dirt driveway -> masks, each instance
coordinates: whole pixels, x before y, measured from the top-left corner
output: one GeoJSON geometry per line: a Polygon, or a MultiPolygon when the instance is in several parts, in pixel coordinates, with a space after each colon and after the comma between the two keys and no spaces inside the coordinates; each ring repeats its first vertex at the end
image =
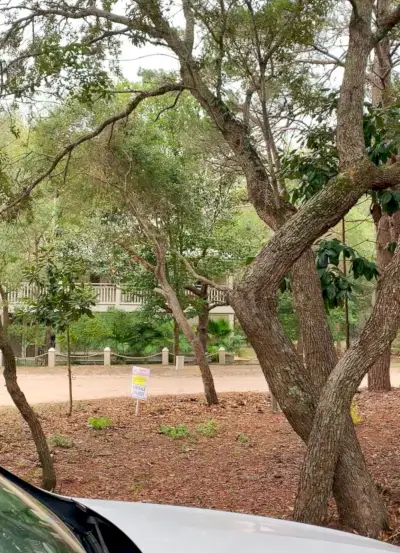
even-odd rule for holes
{"type": "MultiPolygon", "coordinates": [[[[130,391],[131,377],[131,366],[114,366],[110,368],[99,366],[75,366],[73,370],[73,391],[75,400],[94,399],[128,396],[130,391]]],[[[18,381],[29,402],[33,404],[42,403],[54,403],[67,401],[68,397],[67,372],[66,367],[61,367],[51,370],[39,367],[34,368],[22,367],[18,369],[18,381]]],[[[150,365],[151,371],[148,393],[153,396],[195,393],[201,393],[203,389],[198,367],[186,366],[180,375],[176,373],[175,367],[166,368],[155,365],[150,365]]],[[[267,384],[258,365],[251,366],[229,366],[212,368],[216,386],[218,392],[249,391],[268,391],[267,384]]],[[[13,405],[4,385],[0,385],[0,406],[13,405]]]]}
{"type": "MultiPolygon", "coordinates": [[[[131,376],[131,366],[116,366],[109,368],[98,366],[78,366],[73,368],[73,383],[74,399],[81,400],[128,396],[130,391],[131,376]]],[[[52,370],[40,367],[30,368],[24,367],[18,369],[18,381],[28,400],[31,404],[65,402],[68,398],[68,391],[66,371],[66,367],[58,367],[52,370]]],[[[152,365],[148,392],[150,396],[173,395],[199,393],[203,391],[199,370],[194,366],[185,366],[182,374],[178,374],[174,367],[167,368],[156,365],[152,365]]],[[[256,365],[236,365],[234,366],[213,366],[212,371],[214,376],[217,392],[267,392],[268,388],[260,367],[256,365]]],[[[0,406],[14,405],[4,385],[0,385],[0,406]]],[[[392,382],[394,387],[400,386],[400,365],[396,364],[392,368],[392,382]]],[[[362,386],[366,385],[365,379],[362,386]]]]}

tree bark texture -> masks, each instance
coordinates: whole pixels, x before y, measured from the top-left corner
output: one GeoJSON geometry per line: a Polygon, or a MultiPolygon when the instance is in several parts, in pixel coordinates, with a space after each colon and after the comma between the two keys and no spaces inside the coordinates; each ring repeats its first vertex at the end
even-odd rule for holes
{"type": "Polygon", "coordinates": [[[209,406],[218,404],[218,398],[211,370],[208,361],[206,353],[199,338],[195,333],[186,317],[175,292],[167,280],[165,266],[165,247],[161,238],[155,240],[155,246],[157,261],[157,265],[155,271],[155,275],[161,287],[162,292],[175,319],[187,339],[192,347],[200,370],[203,383],[206,400],[209,406]]]}
{"type": "Polygon", "coordinates": [[[198,364],[200,369],[201,377],[203,381],[204,391],[208,405],[218,405],[218,398],[214,383],[214,379],[208,361],[207,356],[199,337],[196,335],[185,316],[185,315],[173,290],[167,291],[164,284],[163,289],[165,290],[168,297],[168,303],[183,333],[192,347],[198,364]]]}
{"type": "Polygon", "coordinates": [[[197,335],[199,338],[203,348],[205,352],[207,352],[208,338],[209,311],[209,307],[207,303],[208,291],[208,286],[202,282],[200,293],[200,297],[204,302],[202,309],[198,315],[197,335]]]}
{"type": "MultiPolygon", "coordinates": [[[[372,104],[377,107],[388,107],[391,102],[391,85],[392,69],[390,57],[390,42],[387,37],[375,46],[374,52],[373,73],[377,82],[371,86],[372,98],[372,104]]],[[[376,261],[378,272],[381,275],[392,258],[392,254],[387,249],[388,244],[393,241],[397,241],[398,233],[392,237],[391,234],[391,217],[387,214],[383,214],[379,204],[375,204],[372,209],[372,213],[376,232],[376,261]]],[[[368,374],[368,389],[375,392],[382,391],[391,391],[391,385],[390,368],[391,358],[391,345],[381,356],[372,367],[368,374]]],[[[392,0],[378,0],[377,5],[377,21],[379,22],[389,14],[391,9],[392,0]]],[[[392,216],[398,218],[398,214],[392,216]]]]}
{"type": "Polygon", "coordinates": [[[195,333],[188,322],[176,296],[174,292],[170,286],[164,284],[163,288],[166,293],[168,299],[168,303],[179,326],[192,347],[200,370],[204,388],[205,395],[208,405],[214,405],[218,404],[218,398],[215,387],[213,377],[205,351],[199,338],[195,333]]]}
{"type": "Polygon", "coordinates": [[[68,377],[69,399],[69,403],[68,416],[72,416],[73,404],[73,398],[72,381],[71,358],[71,353],[70,334],[70,330],[68,326],[67,328],[67,355],[68,373],[68,377]]]}
{"type": "Polygon", "coordinates": [[[3,331],[7,337],[8,334],[8,328],[10,323],[10,319],[8,305],[8,295],[5,289],[1,284],[0,286],[0,296],[3,304],[2,311],[2,317],[3,331]]]}
{"type": "Polygon", "coordinates": [[[208,332],[209,315],[209,311],[206,305],[203,310],[200,312],[198,316],[197,335],[202,345],[204,351],[207,352],[208,332]]]}
{"type": "Polygon", "coordinates": [[[180,341],[179,343],[180,333],[179,325],[177,322],[175,318],[174,317],[173,337],[173,347],[174,359],[176,363],[176,357],[180,355],[180,341]]]}
{"type": "Polygon", "coordinates": [[[14,353],[8,340],[4,333],[2,325],[0,323],[0,348],[3,353],[4,371],[3,373],[7,390],[20,413],[28,425],[35,444],[42,470],[42,487],[47,490],[54,490],[56,483],[56,475],[53,462],[45,435],[42,428],[40,421],[35,411],[31,408],[19,386],[17,380],[16,366],[14,353]]]}
{"type": "MultiPolygon", "coordinates": [[[[390,262],[392,258],[392,254],[388,251],[387,246],[391,242],[390,223],[390,216],[382,213],[380,206],[376,205],[373,209],[373,215],[376,231],[376,263],[379,274],[378,281],[384,273],[386,267],[390,262]]],[[[390,367],[391,357],[391,345],[389,347],[379,358],[371,368],[368,374],[368,387],[369,391],[391,391],[390,367]]]]}
{"type": "Polygon", "coordinates": [[[377,298],[372,314],[360,336],[339,362],[331,374],[322,392],[315,416],[314,423],[308,442],[307,451],[301,474],[299,490],[295,506],[295,515],[297,520],[306,520],[317,525],[322,522],[329,496],[336,464],[352,399],[362,379],[377,358],[384,353],[395,336],[400,323],[400,248],[398,247],[392,261],[388,266],[378,285],[377,298]]]}
{"type": "MultiPolygon", "coordinates": [[[[292,427],[306,443],[313,426],[313,418],[321,389],[305,370],[297,352],[285,334],[274,307],[275,299],[267,300],[262,297],[243,296],[232,293],[231,303],[240,322],[256,353],[272,394],[276,397],[284,413],[292,427]]],[[[348,417],[343,437],[333,485],[333,491],[341,519],[343,523],[363,534],[377,535],[387,524],[387,520],[385,506],[369,473],[350,418],[348,417]],[[375,513],[380,513],[379,524],[376,523],[377,517],[375,513]],[[368,519],[366,515],[368,511],[371,515],[368,519]]]]}

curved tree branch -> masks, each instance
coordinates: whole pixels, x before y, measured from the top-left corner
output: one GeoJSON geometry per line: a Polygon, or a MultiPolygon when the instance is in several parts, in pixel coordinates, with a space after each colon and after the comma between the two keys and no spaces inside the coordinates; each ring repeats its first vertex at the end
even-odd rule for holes
{"type": "Polygon", "coordinates": [[[18,195],[8,204],[0,208],[0,217],[5,215],[8,211],[16,206],[30,195],[30,194],[41,182],[52,174],[54,170],[64,158],[70,157],[72,152],[79,146],[84,143],[91,140],[100,134],[104,129],[129,116],[137,107],[142,101],[148,98],[159,96],[171,91],[182,91],[185,87],[180,83],[170,83],[162,86],[154,90],[140,92],[132,101],[128,103],[124,109],[116,114],[106,119],[92,131],[80,137],[63,148],[54,158],[50,166],[28,185],[24,188],[22,192],[18,195]]]}
{"type": "Polygon", "coordinates": [[[374,34],[372,38],[372,42],[371,47],[376,46],[400,21],[400,5],[393,10],[389,16],[382,21],[377,30],[374,34]]]}
{"type": "Polygon", "coordinates": [[[230,289],[230,287],[226,285],[219,284],[197,273],[188,260],[183,256],[179,256],[181,260],[182,260],[188,271],[195,279],[200,281],[216,289],[224,292],[228,292],[230,289]]]}

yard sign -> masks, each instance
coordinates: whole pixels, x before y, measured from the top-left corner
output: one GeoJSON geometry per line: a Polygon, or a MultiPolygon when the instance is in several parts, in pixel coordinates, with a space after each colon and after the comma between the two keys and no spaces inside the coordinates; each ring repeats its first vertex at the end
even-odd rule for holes
{"type": "Polygon", "coordinates": [[[134,366],[132,368],[132,381],[131,396],[137,400],[136,409],[136,415],[139,411],[139,400],[147,400],[147,390],[148,382],[150,375],[150,369],[134,366]]]}

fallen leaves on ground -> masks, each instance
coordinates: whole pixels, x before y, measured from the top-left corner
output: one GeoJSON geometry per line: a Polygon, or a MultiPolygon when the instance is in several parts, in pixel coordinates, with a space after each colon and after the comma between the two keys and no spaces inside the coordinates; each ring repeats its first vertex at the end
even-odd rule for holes
{"type": "MultiPolygon", "coordinates": [[[[64,404],[42,405],[37,407],[54,456],[58,478],[58,493],[70,496],[187,505],[284,518],[290,518],[304,449],[304,445],[291,429],[284,416],[270,412],[269,400],[263,393],[221,394],[219,407],[207,407],[202,396],[183,396],[152,398],[141,406],[140,415],[135,417],[135,402],[129,398],[121,398],[75,402],[73,415],[68,418],[64,404]],[[103,417],[109,419],[111,425],[99,430],[91,429],[87,422],[90,417],[103,417]]],[[[357,430],[369,467],[389,506],[394,535],[398,534],[400,523],[400,467],[399,432],[400,390],[382,394],[360,393],[356,399],[362,421],[357,430]]],[[[40,468],[28,428],[14,409],[4,408],[0,412],[1,465],[34,483],[40,483],[40,468]]],[[[338,526],[334,509],[329,524],[338,526]]]]}

